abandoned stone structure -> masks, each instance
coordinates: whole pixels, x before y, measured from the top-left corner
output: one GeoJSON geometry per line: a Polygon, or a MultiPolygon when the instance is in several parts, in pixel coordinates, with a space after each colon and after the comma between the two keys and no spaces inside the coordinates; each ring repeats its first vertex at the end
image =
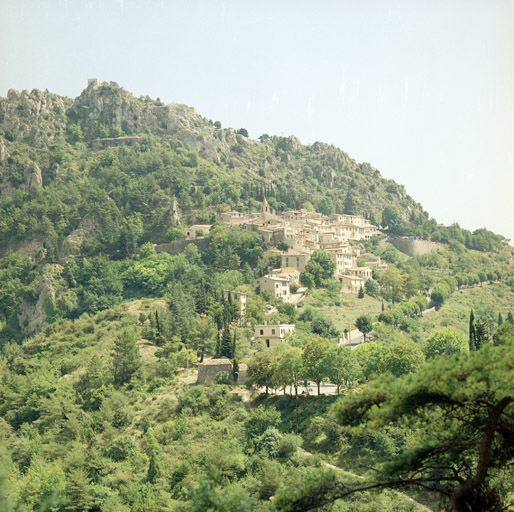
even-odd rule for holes
{"type": "MultiPolygon", "coordinates": [[[[212,359],[198,365],[198,378],[197,383],[206,386],[216,381],[216,378],[219,372],[227,372],[231,381],[233,378],[233,366],[231,360],[224,358],[220,358],[218,359],[212,359]]],[[[247,376],[247,365],[242,362],[239,366],[239,374],[237,383],[243,385],[245,384],[247,376]]]]}
{"type": "Polygon", "coordinates": [[[104,138],[99,138],[95,139],[91,142],[91,146],[93,150],[97,151],[109,147],[132,146],[139,144],[143,141],[143,137],[137,136],[124,136],[126,137],[104,138]]]}

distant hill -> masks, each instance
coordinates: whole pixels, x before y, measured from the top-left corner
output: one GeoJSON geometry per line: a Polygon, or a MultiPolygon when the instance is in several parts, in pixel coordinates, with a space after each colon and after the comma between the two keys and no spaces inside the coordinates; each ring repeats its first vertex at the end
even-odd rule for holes
{"type": "Polygon", "coordinates": [[[137,98],[113,82],[99,85],[90,84],[76,100],[37,90],[19,92],[10,90],[6,98],[0,98],[0,198],[24,202],[16,222],[24,228],[15,228],[8,219],[0,224],[1,248],[20,246],[39,238],[59,246],[78,229],[88,237],[104,229],[107,222],[114,223],[121,232],[121,220],[139,215],[147,239],[157,242],[166,240],[166,232],[174,217],[170,211],[176,198],[182,222],[212,221],[216,213],[233,208],[252,211],[265,194],[273,208],[280,210],[305,207],[328,213],[333,211],[364,214],[379,223],[384,206],[393,205],[404,220],[420,219],[420,223],[428,221],[428,214],[406,192],[403,186],[384,178],[369,163],[358,164],[343,151],[320,141],[306,147],[295,137],[262,136],[261,141],[247,138],[245,129],[219,128],[220,124],[199,116],[193,108],[173,103],[169,105],[149,98],[137,98]],[[30,219],[39,209],[43,220],[30,219]]]}

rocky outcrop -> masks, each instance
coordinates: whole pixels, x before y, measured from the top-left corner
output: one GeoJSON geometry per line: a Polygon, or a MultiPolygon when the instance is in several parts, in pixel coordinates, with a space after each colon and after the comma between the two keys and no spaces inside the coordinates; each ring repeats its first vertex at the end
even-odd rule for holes
{"type": "Polygon", "coordinates": [[[81,244],[93,234],[100,224],[97,219],[89,215],[83,218],[78,228],[72,231],[62,242],[61,249],[62,257],[74,254],[79,254],[81,244]]]}
{"type": "Polygon", "coordinates": [[[21,141],[29,143],[32,147],[44,147],[51,141],[58,137],[64,136],[66,132],[67,121],[66,112],[72,102],[70,99],[50,93],[46,91],[33,90],[29,93],[25,90],[21,92],[10,89],[6,98],[0,98],[0,127],[4,132],[7,139],[14,141],[21,141]]]}
{"type": "Polygon", "coordinates": [[[0,198],[10,197],[18,190],[25,190],[34,187],[43,187],[43,182],[42,173],[40,168],[36,163],[29,159],[27,159],[22,163],[17,162],[9,163],[8,156],[5,146],[0,145],[0,198]]]}
{"type": "Polygon", "coordinates": [[[197,114],[194,108],[174,103],[167,105],[148,99],[137,99],[131,94],[112,82],[98,85],[89,85],[74,102],[70,112],[71,117],[80,125],[85,138],[90,140],[98,138],[98,126],[102,125],[112,131],[113,128],[128,135],[133,135],[145,133],[149,130],[153,133],[159,133],[168,136],[195,151],[205,158],[219,159],[218,152],[221,149],[229,150],[229,146],[219,134],[224,132],[214,128],[209,121],[197,114]]]}
{"type": "Polygon", "coordinates": [[[35,284],[35,288],[37,296],[37,300],[34,304],[23,299],[20,305],[18,316],[18,320],[22,333],[28,335],[38,332],[48,324],[49,317],[53,314],[55,308],[56,296],[56,284],[51,276],[44,274],[39,277],[35,284]]]}

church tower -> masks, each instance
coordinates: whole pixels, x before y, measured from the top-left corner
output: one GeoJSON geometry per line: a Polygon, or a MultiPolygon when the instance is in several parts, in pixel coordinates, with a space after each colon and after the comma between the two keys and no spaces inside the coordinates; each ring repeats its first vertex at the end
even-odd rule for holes
{"type": "Polygon", "coordinates": [[[266,198],[264,196],[263,200],[262,207],[261,211],[262,215],[269,215],[272,213],[268,202],[266,198]]]}

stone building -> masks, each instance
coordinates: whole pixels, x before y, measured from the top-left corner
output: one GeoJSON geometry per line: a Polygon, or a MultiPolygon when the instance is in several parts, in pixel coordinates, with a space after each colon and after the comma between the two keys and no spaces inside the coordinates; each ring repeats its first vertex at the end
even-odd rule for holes
{"type": "Polygon", "coordinates": [[[245,293],[233,291],[225,290],[223,290],[224,296],[224,297],[227,301],[230,293],[232,299],[235,304],[238,304],[239,308],[239,312],[241,316],[243,316],[246,309],[247,300],[247,296],[245,293]]]}
{"type": "MultiPolygon", "coordinates": [[[[198,378],[197,383],[206,386],[216,381],[216,378],[219,372],[227,372],[232,382],[233,378],[233,366],[231,360],[224,358],[212,359],[198,365],[198,378]]],[[[246,382],[247,374],[247,365],[242,362],[239,366],[239,374],[237,383],[242,385],[246,382]]]]}
{"type": "Polygon", "coordinates": [[[267,275],[259,278],[254,281],[255,287],[260,287],[261,292],[266,291],[270,292],[273,298],[281,298],[285,302],[289,302],[290,296],[290,287],[291,281],[289,277],[267,275]]]}
{"type": "Polygon", "coordinates": [[[281,342],[284,338],[286,334],[294,332],[295,326],[294,324],[283,324],[269,325],[266,324],[262,325],[255,325],[254,330],[254,337],[257,339],[263,339],[265,342],[267,347],[270,348],[276,345],[281,342]]]}

